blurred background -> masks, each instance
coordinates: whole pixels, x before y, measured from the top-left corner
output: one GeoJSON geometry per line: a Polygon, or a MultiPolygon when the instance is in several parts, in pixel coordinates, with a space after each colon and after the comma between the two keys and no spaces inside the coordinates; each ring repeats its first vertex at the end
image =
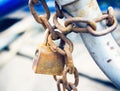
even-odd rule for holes
{"type": "MultiPolygon", "coordinates": [[[[51,90],[57,91],[56,83],[53,78],[53,77],[48,75],[34,74],[33,70],[32,69],[32,59],[34,55],[35,49],[38,44],[42,43],[44,36],[44,30],[42,26],[35,21],[30,12],[28,6],[28,0],[0,0],[0,91],[49,91],[47,90],[53,91],[51,90]]],[[[74,63],[77,68],[79,72],[79,76],[80,80],[78,88],[78,91],[80,90],[87,91],[119,91],[112,83],[103,73],[94,62],[83,43],[79,34],[73,33],[72,33],[67,36],[72,40],[74,44],[74,48],[73,55],[74,63]]],[[[120,21],[120,0],[97,0],[101,10],[106,13],[108,7],[110,6],[114,7],[115,12],[115,16],[118,20],[119,23],[120,21]]],[[[118,23],[118,28],[115,30],[117,31],[112,33],[112,34],[118,44],[119,45],[120,45],[120,41],[119,32],[120,26],[118,23]]],[[[46,0],[47,3],[51,12],[54,13],[55,11],[54,4],[54,0],[46,0]]],[[[41,4],[36,7],[36,9],[40,14],[44,14],[44,10],[41,4]]]]}

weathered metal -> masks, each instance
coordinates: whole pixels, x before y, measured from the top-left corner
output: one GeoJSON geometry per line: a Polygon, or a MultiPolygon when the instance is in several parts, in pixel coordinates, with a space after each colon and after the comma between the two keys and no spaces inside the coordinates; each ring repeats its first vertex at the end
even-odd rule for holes
{"type": "Polygon", "coordinates": [[[58,79],[57,82],[57,87],[58,91],[62,91],[61,90],[60,84],[62,84],[63,88],[63,91],[65,91],[65,88],[64,88],[62,79],[58,79]]]}
{"type": "Polygon", "coordinates": [[[52,34],[52,38],[55,39],[56,39],[56,35],[51,24],[49,22],[50,15],[50,11],[47,5],[45,0],[29,0],[29,7],[32,14],[34,18],[38,23],[42,24],[45,29],[49,29],[50,33],[52,34]],[[34,10],[34,6],[38,4],[40,2],[41,2],[45,10],[46,14],[44,15],[38,15],[35,9],[34,10]]]}
{"type": "MultiPolygon", "coordinates": [[[[120,59],[120,51],[119,47],[116,43],[111,35],[112,34],[109,34],[102,36],[97,37],[89,34],[84,34],[82,33],[80,34],[89,52],[93,58],[94,60],[101,69],[108,77],[113,83],[116,87],[120,89],[120,61],[119,63],[120,59]]],[[[102,14],[96,1],[97,0],[79,0],[74,3],[64,6],[63,8],[73,16],[75,17],[77,16],[86,18],[91,20],[95,20],[94,19],[99,17],[103,15],[102,14]]],[[[97,30],[98,32],[98,29],[102,30],[106,27],[104,26],[100,23],[98,23],[97,26],[98,26],[97,30]]]]}
{"type": "Polygon", "coordinates": [[[56,27],[60,30],[62,30],[62,33],[66,34],[70,32],[71,32],[73,26],[71,25],[73,24],[69,24],[69,25],[65,27],[63,26],[59,23],[57,14],[55,13],[53,17],[53,21],[56,27]]]}
{"type": "MultiPolygon", "coordinates": [[[[66,36],[61,33],[57,31],[55,31],[56,35],[57,36],[63,41],[64,41],[67,46],[68,43],[69,47],[68,49],[72,54],[73,50],[73,43],[66,37],[64,37],[66,36]]],[[[51,34],[48,38],[48,43],[50,46],[54,51],[59,53],[63,55],[66,55],[65,51],[57,46],[55,44],[52,39],[52,38],[51,34]]]]}
{"type": "Polygon", "coordinates": [[[62,48],[61,49],[59,45],[59,47],[55,45],[55,44],[52,39],[51,34],[50,35],[48,38],[48,42],[49,46],[53,52],[58,53],[59,53],[64,56],[65,60],[64,60],[66,65],[69,69],[69,73],[71,73],[71,75],[74,71],[74,66],[72,57],[73,47],[73,43],[66,37],[65,36],[65,35],[59,32],[55,31],[56,35],[61,39],[62,42],[63,40],[64,44],[63,43],[61,47],[64,47],[62,48]]]}
{"type": "MultiPolygon", "coordinates": [[[[70,90],[68,91],[74,90],[72,91],[77,91],[76,86],[77,86],[79,81],[79,77],[77,69],[74,66],[72,56],[73,48],[73,44],[66,36],[66,34],[64,34],[61,32],[55,31],[55,29],[60,29],[55,26],[53,26],[49,23],[48,19],[49,20],[50,11],[49,10],[45,8],[45,7],[49,8],[44,0],[30,0],[29,3],[30,9],[33,16],[38,23],[42,24],[45,29],[47,29],[47,33],[45,39],[45,43],[42,44],[38,46],[37,50],[36,48],[35,56],[33,64],[33,68],[35,72],[35,73],[42,74],[49,74],[54,76],[61,75],[62,75],[62,79],[56,79],[57,83],[58,91],[61,91],[60,87],[60,83],[62,83],[63,87],[63,90],[65,91],[65,89],[70,90]],[[34,5],[38,4],[39,1],[42,2],[42,3],[46,11],[46,15],[44,16],[38,16],[33,6],[34,5]],[[67,72],[70,72],[68,73],[73,74],[74,72],[75,82],[74,84],[67,81],[67,76],[66,78],[67,72]],[[58,46],[57,47],[53,40],[58,40],[56,39],[60,39],[60,45],[58,46]],[[65,68],[64,66],[65,64],[65,68]]],[[[56,15],[54,18],[57,20],[57,12],[56,15]]],[[[70,31],[72,29],[67,29],[67,31],[70,31]]],[[[58,26],[59,28],[59,23],[58,26]]],[[[70,27],[72,27],[71,25],[70,27]]]]}
{"type": "MultiPolygon", "coordinates": [[[[69,68],[66,68],[63,72],[63,84],[65,84],[67,89],[68,86],[69,88],[69,85],[67,77],[67,73],[69,72],[69,68]]],[[[75,80],[73,84],[77,87],[79,82],[79,77],[78,72],[76,68],[74,68],[74,76],[75,80]]]]}
{"type": "Polygon", "coordinates": [[[64,69],[62,78],[60,78],[58,79],[55,75],[54,78],[57,82],[57,87],[58,91],[62,91],[61,90],[60,84],[62,84],[63,88],[63,91],[67,91],[65,90],[72,91],[77,91],[77,88],[76,88],[78,85],[79,81],[79,77],[78,72],[76,68],[74,68],[74,79],[75,79],[74,83],[68,81],[67,78],[67,73],[69,72],[69,68],[65,68],[67,69],[64,69]]]}
{"type": "Polygon", "coordinates": [[[36,50],[33,64],[33,70],[36,71],[34,72],[38,74],[42,74],[57,75],[62,75],[63,70],[64,68],[64,64],[65,64],[63,55],[60,54],[52,51],[48,45],[42,44],[41,45],[40,44],[36,50]]]}
{"type": "Polygon", "coordinates": [[[61,90],[60,84],[62,84],[63,91],[67,91],[65,90],[72,91],[77,91],[77,88],[76,88],[78,85],[79,81],[79,77],[78,72],[76,68],[74,68],[74,79],[75,79],[74,83],[68,81],[67,76],[68,71],[69,73],[69,68],[65,68],[63,72],[63,74],[62,78],[60,78],[58,79],[55,75],[54,78],[57,83],[57,87],[58,91],[62,91],[61,90]]]}
{"type": "Polygon", "coordinates": [[[53,20],[56,27],[64,34],[65,34],[69,33],[73,31],[73,32],[77,32],[78,34],[78,32],[91,33],[92,35],[99,36],[105,35],[113,31],[117,28],[117,21],[114,15],[114,11],[112,7],[109,7],[107,13],[103,13],[102,15],[92,20],[87,18],[81,17],[76,17],[78,16],[74,17],[70,16],[72,15],[66,14],[66,10],[64,13],[63,11],[65,10],[61,9],[60,8],[56,2],[56,14],[54,16],[53,20]],[[96,31],[97,27],[97,23],[101,23],[102,21],[106,20],[106,25],[105,23],[106,28],[104,29],[101,30],[103,31],[98,30],[100,31],[96,31]],[[66,19],[65,20],[64,26],[66,27],[61,26],[63,25],[59,23],[57,19],[58,17],[60,18],[64,18],[64,16],[68,18],[66,19]],[[81,27],[80,25],[79,27],[74,23],[79,23],[79,25],[82,23],[86,24],[87,26],[85,27],[81,27]]]}
{"type": "Polygon", "coordinates": [[[38,46],[36,50],[34,59],[32,60],[34,60],[33,65],[33,69],[35,73],[39,74],[43,74],[56,75],[62,75],[62,73],[64,69],[65,62],[64,58],[65,59],[63,55],[59,53],[52,50],[51,49],[50,45],[48,43],[50,42],[47,42],[51,40],[47,38],[51,37],[49,33],[49,31],[47,28],[45,35],[46,33],[45,39],[43,43],[39,45],[38,46]]]}
{"type": "Polygon", "coordinates": [[[48,20],[50,17],[50,12],[48,7],[46,3],[45,4],[45,0],[29,0],[29,7],[32,14],[35,20],[39,23],[43,24],[42,18],[46,18],[48,20]],[[41,15],[39,16],[34,8],[34,6],[38,4],[40,2],[41,2],[45,10],[46,14],[47,15],[41,15]]]}

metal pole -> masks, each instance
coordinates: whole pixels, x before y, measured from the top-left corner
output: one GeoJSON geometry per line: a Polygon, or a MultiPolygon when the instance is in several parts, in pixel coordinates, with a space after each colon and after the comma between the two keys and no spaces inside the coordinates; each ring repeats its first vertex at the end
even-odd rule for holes
{"type": "MultiPolygon", "coordinates": [[[[116,87],[120,89],[120,49],[116,43],[111,35],[112,34],[108,34],[103,36],[96,37],[98,36],[94,36],[90,34],[80,33],[82,34],[80,34],[84,42],[84,43],[92,57],[93,57],[94,60],[101,69],[108,77],[113,83],[116,87]]],[[[98,17],[102,14],[96,1],[97,0],[79,0],[75,1],[75,2],[71,4],[67,4],[62,7],[73,16],[75,17],[76,16],[84,17],[88,19],[92,19],[91,20],[98,17]]],[[[98,25],[97,23],[97,27],[100,31],[101,30],[105,27],[99,23],[98,25]]],[[[60,1],[62,0],[57,0],[60,1]]]]}

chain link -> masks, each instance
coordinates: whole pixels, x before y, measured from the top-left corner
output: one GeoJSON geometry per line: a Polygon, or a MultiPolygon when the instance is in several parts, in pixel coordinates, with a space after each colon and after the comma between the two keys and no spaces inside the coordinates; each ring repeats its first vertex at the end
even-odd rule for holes
{"type": "Polygon", "coordinates": [[[46,0],[29,0],[29,7],[32,14],[36,21],[41,24],[45,24],[42,22],[44,22],[42,18],[44,18],[48,20],[49,20],[50,16],[50,12],[48,7],[45,1],[46,0]],[[34,8],[34,6],[39,4],[39,2],[41,2],[45,10],[46,14],[47,15],[38,15],[34,8]]]}
{"type": "Polygon", "coordinates": [[[90,33],[96,36],[99,36],[107,34],[113,31],[117,28],[117,21],[114,15],[114,11],[112,7],[109,7],[108,9],[108,13],[104,14],[100,17],[93,20],[97,23],[100,22],[104,20],[106,20],[106,26],[109,26],[105,29],[100,31],[101,30],[97,31],[96,31],[89,26],[87,28],[90,33]]]}
{"type": "Polygon", "coordinates": [[[45,29],[49,28],[47,29],[49,29],[51,34],[52,34],[52,38],[55,39],[56,39],[56,35],[53,29],[53,28],[49,22],[50,14],[49,8],[48,7],[45,1],[46,0],[29,0],[29,7],[32,14],[34,18],[38,23],[42,24],[45,29]],[[38,2],[41,2],[46,12],[46,14],[44,15],[38,15],[35,10],[34,7],[36,5],[40,3],[38,2]]]}
{"type": "Polygon", "coordinates": [[[76,87],[78,86],[79,80],[78,72],[76,68],[74,66],[74,74],[75,82],[74,83],[70,82],[68,82],[67,77],[67,73],[69,72],[69,68],[66,68],[64,69],[62,78],[59,78],[58,80],[57,76],[54,76],[54,78],[57,83],[57,87],[58,91],[62,91],[61,90],[60,84],[62,84],[63,91],[67,90],[70,91],[77,91],[77,88],[76,87]]]}
{"type": "MultiPolygon", "coordinates": [[[[67,73],[69,72],[69,68],[66,68],[63,72],[63,83],[67,89],[68,87],[69,89],[69,85],[67,79],[67,73]]],[[[79,77],[77,69],[74,67],[74,74],[75,82],[73,83],[77,88],[79,81],[79,77]]]]}
{"type": "Polygon", "coordinates": [[[57,28],[58,29],[64,34],[70,33],[72,29],[73,25],[71,24],[69,24],[69,25],[65,27],[63,26],[59,23],[57,14],[56,12],[53,16],[53,22],[57,28]]]}
{"type": "Polygon", "coordinates": [[[72,41],[65,36],[71,32],[75,32],[78,33],[82,32],[83,33],[89,33],[95,36],[101,36],[109,33],[116,29],[117,25],[117,21],[114,15],[114,11],[112,7],[109,7],[107,13],[105,13],[101,16],[93,20],[89,20],[85,18],[81,17],[73,17],[68,14],[62,10],[62,6],[61,9],[57,3],[58,2],[55,2],[56,12],[53,17],[53,21],[54,25],[53,27],[49,21],[50,16],[51,18],[50,12],[45,0],[29,0],[29,4],[30,10],[33,16],[38,23],[42,24],[45,29],[47,32],[45,40],[46,40],[45,43],[49,45],[52,51],[58,53],[62,54],[64,57],[65,62],[66,66],[65,65],[63,73],[61,77],[61,78],[58,79],[57,76],[54,76],[55,81],[56,79],[57,87],[58,91],[61,91],[61,86],[59,85],[63,85],[62,86],[63,91],[67,91],[65,90],[72,91],[77,91],[77,87],[79,82],[79,77],[78,72],[76,68],[75,66],[74,68],[73,58],[72,60],[73,45],[72,41]],[[39,4],[39,2],[41,2],[43,6],[46,13],[45,15],[38,15],[34,8],[34,6],[39,4]],[[107,28],[103,30],[99,31],[97,29],[97,23],[99,23],[104,20],[106,20],[106,24],[107,28]],[[74,83],[68,81],[67,76],[68,71],[70,74],[74,74],[75,81],[74,82],[74,83]],[[65,16],[66,18],[64,21],[64,27],[61,23],[60,25],[58,18],[63,19],[65,16]],[[58,39],[60,39],[60,43],[58,47],[54,42],[54,41],[58,39]],[[87,26],[84,27],[78,26],[76,25],[81,23],[83,23],[87,26]],[[58,30],[60,31],[56,31],[56,29],[58,30]]]}
{"type": "Polygon", "coordinates": [[[58,91],[62,91],[61,90],[60,84],[62,84],[63,87],[63,91],[65,91],[65,88],[63,84],[63,80],[62,79],[58,79],[57,82],[57,87],[58,91]]]}

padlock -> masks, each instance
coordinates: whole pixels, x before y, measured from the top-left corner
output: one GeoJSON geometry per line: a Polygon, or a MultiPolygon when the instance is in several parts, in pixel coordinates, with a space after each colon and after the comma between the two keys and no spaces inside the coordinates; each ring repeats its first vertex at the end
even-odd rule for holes
{"type": "Polygon", "coordinates": [[[62,73],[64,69],[64,64],[65,64],[64,60],[64,56],[56,52],[53,52],[50,48],[50,46],[45,44],[41,44],[41,46],[40,44],[36,50],[33,64],[33,70],[36,72],[34,73],[41,74],[56,75],[62,75],[62,73]]]}

